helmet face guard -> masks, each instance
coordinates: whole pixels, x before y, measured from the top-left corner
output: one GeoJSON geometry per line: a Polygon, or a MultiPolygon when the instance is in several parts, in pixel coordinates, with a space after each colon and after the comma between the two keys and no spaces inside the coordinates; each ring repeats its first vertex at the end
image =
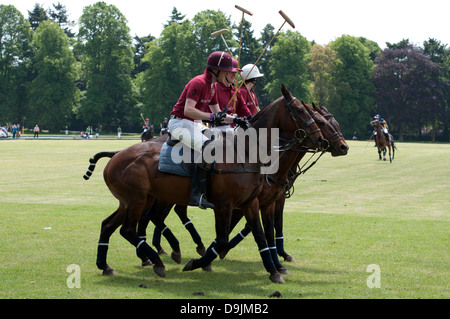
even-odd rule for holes
{"type": "Polygon", "coordinates": [[[206,68],[209,70],[216,70],[236,73],[238,70],[233,64],[232,57],[227,53],[223,51],[217,51],[210,54],[210,55],[207,60],[207,64],[206,68]]]}

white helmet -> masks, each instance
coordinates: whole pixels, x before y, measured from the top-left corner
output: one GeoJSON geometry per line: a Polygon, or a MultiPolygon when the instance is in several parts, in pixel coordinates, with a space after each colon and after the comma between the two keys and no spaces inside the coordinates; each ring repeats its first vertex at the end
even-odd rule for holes
{"type": "Polygon", "coordinates": [[[251,79],[258,78],[263,76],[264,75],[260,73],[258,67],[253,64],[248,64],[244,66],[242,70],[243,70],[241,75],[243,79],[249,80],[251,79]]]}

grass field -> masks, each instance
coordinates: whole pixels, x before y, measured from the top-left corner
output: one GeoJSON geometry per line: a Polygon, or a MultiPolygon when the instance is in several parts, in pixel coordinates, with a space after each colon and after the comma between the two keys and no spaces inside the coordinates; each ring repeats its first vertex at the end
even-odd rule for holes
{"type": "MultiPolygon", "coordinates": [[[[182,265],[175,264],[168,255],[162,257],[166,265],[167,278],[158,278],[151,268],[141,267],[134,248],[116,232],[110,242],[108,261],[118,274],[113,277],[102,276],[95,264],[97,244],[101,222],[115,210],[118,202],[109,192],[103,181],[102,170],[108,159],[102,159],[88,182],[81,178],[88,166],[88,159],[97,152],[119,150],[139,141],[135,140],[8,140],[0,142],[0,298],[90,298],[170,298],[201,299],[218,298],[253,299],[266,298],[277,289],[284,299],[339,298],[449,298],[450,180],[450,144],[398,143],[394,163],[377,161],[376,149],[365,141],[349,141],[350,153],[344,157],[333,158],[328,154],[296,182],[294,196],[287,201],[285,213],[285,248],[295,259],[296,263],[284,263],[291,273],[283,277],[287,282],[281,286],[270,282],[261,262],[254,239],[250,236],[224,259],[213,262],[214,273],[181,271],[188,260],[197,256],[193,242],[174,213],[166,221],[180,241],[183,255],[182,265]],[[69,288],[67,267],[72,264],[79,265],[80,288],[69,288]],[[370,285],[372,276],[378,274],[379,289],[370,285]],[[372,272],[369,265],[377,265],[379,272],[372,272]],[[205,296],[192,296],[197,291],[203,292],[205,296]],[[139,288],[142,283],[148,288],[139,288]]],[[[214,238],[213,212],[190,208],[189,215],[208,246],[214,238]]],[[[167,241],[162,244],[170,252],[167,241]]]]}

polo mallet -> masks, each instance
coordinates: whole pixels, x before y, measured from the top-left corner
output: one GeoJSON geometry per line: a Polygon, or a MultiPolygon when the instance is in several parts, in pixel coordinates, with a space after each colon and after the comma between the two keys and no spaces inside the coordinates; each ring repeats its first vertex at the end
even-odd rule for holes
{"type": "Polygon", "coordinates": [[[239,48],[238,61],[238,65],[240,65],[240,60],[241,50],[242,40],[243,30],[244,18],[245,14],[247,14],[251,16],[253,15],[251,12],[237,5],[235,5],[235,8],[241,11],[242,11],[241,27],[240,34],[240,43],[239,48]]]}
{"type": "MultiPolygon", "coordinates": [[[[233,55],[224,37],[223,38],[223,34],[228,32],[230,30],[226,29],[222,29],[215,32],[211,33],[211,37],[216,37],[220,35],[227,49],[229,54],[233,57],[233,55]]],[[[252,95],[251,96],[250,90],[246,87],[247,90],[251,99],[252,99],[253,104],[256,106],[255,102],[252,95]]],[[[236,79],[236,84],[237,84],[237,77],[236,79]]],[[[240,72],[239,73],[241,76],[240,72]]],[[[243,10],[245,10],[244,8],[243,10]]],[[[238,63],[239,65],[239,62],[238,63]]]]}
{"type": "Polygon", "coordinates": [[[286,23],[286,22],[291,25],[291,27],[295,29],[295,26],[291,19],[281,10],[280,9],[279,13],[284,19],[283,23],[276,33],[272,38],[258,58],[254,64],[250,71],[242,82],[240,86],[239,86],[230,100],[227,105],[228,106],[235,97],[235,96],[246,80],[248,76],[259,61],[277,35],[278,35],[281,30],[286,23]]]}
{"type": "Polygon", "coordinates": [[[233,56],[229,47],[224,37],[223,38],[223,34],[229,32],[229,30],[227,29],[221,29],[221,30],[211,33],[211,37],[215,37],[219,35],[220,35],[227,49],[230,56],[233,56]]]}

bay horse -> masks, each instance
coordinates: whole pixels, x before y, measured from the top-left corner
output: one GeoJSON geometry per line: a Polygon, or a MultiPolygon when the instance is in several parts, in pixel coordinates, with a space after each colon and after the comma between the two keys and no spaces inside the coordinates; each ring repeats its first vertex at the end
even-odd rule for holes
{"type": "MultiPolygon", "coordinates": [[[[287,270],[280,264],[277,254],[284,257],[286,261],[293,261],[293,258],[284,251],[283,224],[283,214],[285,199],[291,196],[290,190],[298,176],[303,173],[315,164],[315,162],[302,171],[299,165],[299,163],[306,153],[303,149],[290,149],[280,160],[280,166],[284,165],[284,170],[280,168],[276,174],[267,176],[263,189],[259,197],[260,207],[262,220],[267,241],[272,250],[272,258],[278,270],[287,273],[287,270]],[[274,236],[274,227],[276,233],[274,236]]],[[[329,142],[329,146],[321,153],[328,151],[333,157],[346,155],[348,151],[348,146],[339,128],[331,121],[331,117],[325,111],[318,108],[314,105],[314,109],[307,104],[302,102],[305,107],[319,126],[325,139],[329,142]]],[[[247,223],[244,228],[228,244],[219,257],[224,258],[228,251],[241,242],[250,231],[250,227],[247,223]]],[[[232,227],[236,225],[242,217],[237,214],[233,214],[232,227]]]]}
{"type": "MultiPolygon", "coordinates": [[[[113,273],[113,269],[106,262],[109,239],[113,232],[121,225],[120,234],[136,247],[137,255],[146,255],[154,265],[153,269],[158,276],[165,277],[165,266],[157,253],[146,242],[137,235],[136,226],[144,211],[151,208],[156,200],[177,205],[187,206],[189,201],[190,185],[190,177],[176,175],[159,171],[158,166],[161,144],[151,141],[133,145],[115,154],[105,167],[103,174],[105,182],[113,195],[119,200],[119,207],[114,213],[103,221],[97,252],[97,266],[104,274],[113,273]],[[173,185],[177,185],[177,193],[173,192],[173,185]]],[[[209,247],[200,259],[191,259],[182,270],[187,271],[207,266],[214,260],[227,244],[232,211],[236,208],[241,209],[251,228],[266,270],[270,273],[270,279],[274,282],[285,282],[273,264],[259,218],[258,195],[262,188],[261,161],[255,163],[251,162],[247,150],[244,163],[217,163],[216,168],[220,173],[208,176],[208,185],[214,185],[207,190],[207,197],[214,205],[216,237],[214,244],[209,247]]],[[[314,148],[319,147],[323,141],[323,137],[317,125],[305,109],[282,84],[282,96],[256,115],[252,121],[252,125],[256,130],[257,137],[261,138],[260,129],[275,128],[284,133],[306,132],[314,148]]],[[[265,137],[264,145],[272,146],[271,135],[265,137]]]]}
{"type": "Polygon", "coordinates": [[[382,158],[381,153],[383,153],[383,160],[386,161],[386,147],[388,147],[389,151],[389,156],[390,162],[391,164],[395,156],[395,148],[393,136],[389,134],[390,141],[387,141],[384,133],[381,128],[380,122],[379,120],[375,120],[371,122],[371,126],[375,127],[377,133],[374,137],[378,151],[380,161],[382,158]],[[391,147],[392,149],[392,158],[391,155],[391,147]]]}

